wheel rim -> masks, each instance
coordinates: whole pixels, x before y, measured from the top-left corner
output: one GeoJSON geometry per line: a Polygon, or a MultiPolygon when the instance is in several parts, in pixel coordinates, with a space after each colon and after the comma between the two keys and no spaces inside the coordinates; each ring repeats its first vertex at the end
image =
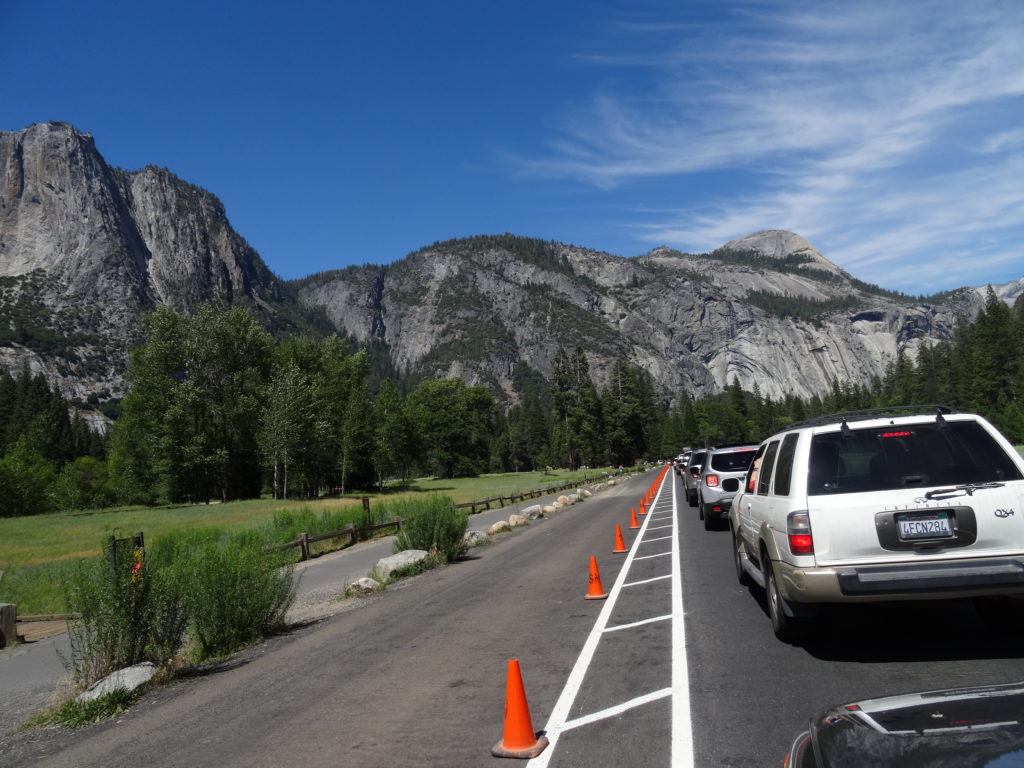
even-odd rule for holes
{"type": "Polygon", "coordinates": [[[779,622],[780,607],[778,603],[779,596],[772,568],[769,562],[766,568],[766,587],[769,612],[772,623],[777,626],[779,622]]]}

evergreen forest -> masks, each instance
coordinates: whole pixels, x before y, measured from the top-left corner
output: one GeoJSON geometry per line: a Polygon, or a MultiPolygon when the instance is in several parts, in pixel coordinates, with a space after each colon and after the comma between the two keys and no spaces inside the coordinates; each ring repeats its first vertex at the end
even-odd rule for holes
{"type": "Polygon", "coordinates": [[[457,477],[493,472],[627,465],[676,455],[683,447],[730,442],[757,442],[786,424],[834,411],[933,402],[984,415],[1017,445],[1024,442],[1024,297],[1011,308],[990,292],[984,309],[972,323],[961,323],[953,340],[924,346],[915,358],[900,353],[884,377],[867,382],[834,382],[829,392],[809,399],[786,397],[777,401],[743,389],[735,378],[719,396],[696,399],[681,391],[671,407],[657,398],[647,373],[622,359],[614,362],[603,389],[595,385],[584,349],[558,349],[549,381],[521,361],[513,371],[514,406],[503,412],[489,389],[457,379],[428,379],[413,385],[374,373],[372,352],[335,336],[276,341],[243,309],[206,304],[190,318],[162,308],[146,319],[145,343],[133,352],[129,372],[131,386],[113,426],[104,437],[91,430],[75,409],[40,376],[23,371],[0,376],[0,517],[123,504],[195,503],[257,497],[306,498],[382,489],[418,476],[457,477]]]}

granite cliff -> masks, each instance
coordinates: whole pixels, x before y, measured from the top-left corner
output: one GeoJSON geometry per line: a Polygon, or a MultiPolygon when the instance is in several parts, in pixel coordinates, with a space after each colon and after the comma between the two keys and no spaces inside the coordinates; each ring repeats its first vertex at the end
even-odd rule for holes
{"type": "Polygon", "coordinates": [[[165,169],[150,166],[131,173],[106,165],[91,137],[63,123],[45,123],[16,132],[0,132],[0,335],[0,367],[17,370],[24,364],[60,380],[66,393],[73,397],[124,395],[128,348],[140,340],[142,315],[163,304],[187,313],[208,298],[245,304],[269,320],[285,293],[283,284],[269,271],[252,248],[229,226],[222,203],[210,193],[184,182],[165,169]]]}
{"type": "MultiPolygon", "coordinates": [[[[187,313],[209,298],[250,308],[273,332],[302,329],[309,312],[323,311],[337,332],[383,349],[397,370],[412,377],[457,375],[490,386],[503,401],[514,401],[513,372],[519,362],[547,376],[558,345],[584,347],[595,377],[602,385],[614,359],[623,357],[647,370],[664,400],[719,391],[733,378],[770,396],[824,392],[836,381],[861,381],[883,373],[899,349],[912,352],[923,340],[949,338],[958,318],[974,316],[985,294],[969,288],[923,301],[866,285],[833,264],[800,236],[782,230],[752,233],[707,254],[684,254],[663,247],[631,260],[579,247],[507,235],[477,237],[434,244],[385,266],[351,267],[285,283],[273,275],[257,254],[231,226],[218,198],[156,166],[130,172],[106,165],[90,136],[60,122],[0,133],[0,368],[44,370],[71,397],[94,402],[125,394],[128,350],[140,340],[142,316],[163,304],[187,313]]],[[[1012,282],[999,295],[1020,291],[1012,282]]]]}

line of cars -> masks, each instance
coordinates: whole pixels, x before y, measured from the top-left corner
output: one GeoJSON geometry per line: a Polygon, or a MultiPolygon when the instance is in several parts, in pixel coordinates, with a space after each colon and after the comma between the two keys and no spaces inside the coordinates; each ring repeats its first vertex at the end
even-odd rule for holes
{"type": "MultiPolygon", "coordinates": [[[[980,617],[994,628],[1019,634],[1024,630],[1024,459],[996,428],[980,416],[941,406],[911,406],[834,414],[794,424],[754,446],[732,446],[692,452],[680,470],[691,506],[697,506],[708,530],[720,523],[730,531],[736,578],[744,586],[758,585],[764,592],[773,631],[784,642],[799,642],[828,605],[971,598],[980,617]],[[743,472],[725,473],[725,460],[715,463],[717,455],[741,454],[748,465],[743,472]]],[[[1020,710],[1022,682],[1014,685],[917,693],[843,705],[812,719],[795,740],[784,764],[804,768],[831,765],[918,765],[926,756],[934,765],[991,764],[974,758],[1010,758],[1006,764],[1024,765],[1024,713],[1020,710]]]]}

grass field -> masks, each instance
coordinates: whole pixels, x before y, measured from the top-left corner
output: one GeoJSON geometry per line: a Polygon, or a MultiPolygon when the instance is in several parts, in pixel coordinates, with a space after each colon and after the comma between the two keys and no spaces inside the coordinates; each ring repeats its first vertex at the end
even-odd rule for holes
{"type": "Polygon", "coordinates": [[[602,475],[601,469],[584,472],[512,473],[451,480],[418,479],[386,495],[355,493],[344,498],[287,501],[264,499],[205,505],[119,508],[0,519],[0,603],[16,603],[20,615],[64,612],[64,601],[61,584],[63,570],[81,559],[98,556],[110,534],[122,539],[142,530],[149,545],[166,532],[183,528],[210,528],[237,529],[270,526],[275,512],[307,508],[317,514],[349,507],[361,508],[361,497],[368,496],[374,509],[386,508],[389,501],[419,493],[437,492],[450,496],[456,504],[536,489],[544,489],[602,475]]]}

